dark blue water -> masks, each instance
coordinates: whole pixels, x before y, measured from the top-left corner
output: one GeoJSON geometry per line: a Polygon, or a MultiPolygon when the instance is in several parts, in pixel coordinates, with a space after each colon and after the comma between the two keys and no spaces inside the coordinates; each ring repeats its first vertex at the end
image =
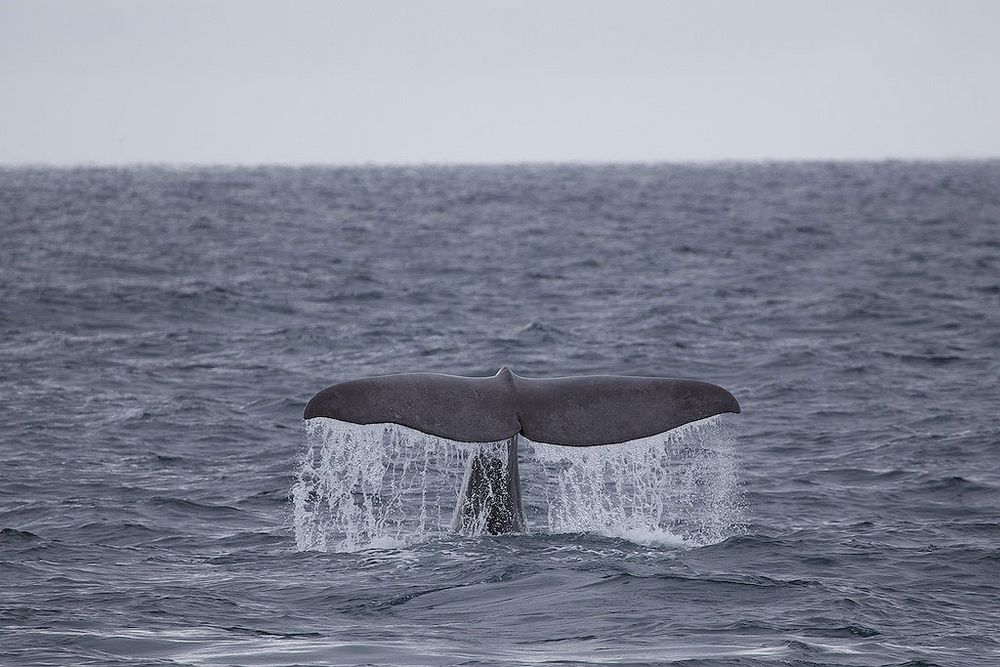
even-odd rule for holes
{"type": "Polygon", "coordinates": [[[733,665],[996,665],[1000,655],[1000,162],[980,163],[342,169],[0,169],[0,663],[12,665],[636,664],[733,665]],[[589,532],[492,537],[436,533],[395,547],[348,552],[299,550],[290,495],[305,446],[301,410],[312,393],[335,381],[402,370],[487,375],[504,365],[530,377],[602,373],[693,377],[724,385],[743,403],[736,518],[713,541],[642,541],[589,532]]]}

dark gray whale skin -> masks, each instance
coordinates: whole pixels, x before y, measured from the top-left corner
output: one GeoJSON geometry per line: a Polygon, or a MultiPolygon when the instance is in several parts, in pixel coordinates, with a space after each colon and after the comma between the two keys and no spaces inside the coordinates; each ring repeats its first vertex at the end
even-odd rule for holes
{"type": "Polygon", "coordinates": [[[718,414],[740,412],[739,402],[729,392],[719,386],[695,380],[620,376],[589,376],[542,379],[522,378],[505,367],[492,377],[468,377],[420,373],[379,376],[343,382],[323,389],[308,402],[303,418],[326,417],[358,424],[395,423],[440,437],[463,442],[497,442],[520,434],[532,441],[573,446],[588,446],[618,443],[659,434],[682,425],[718,414]]]}
{"type": "Polygon", "coordinates": [[[517,436],[513,436],[502,448],[501,452],[491,451],[489,447],[474,452],[468,459],[463,489],[454,512],[452,529],[458,531],[475,530],[478,524],[484,533],[492,535],[526,532],[526,522],[522,499],[518,465],[517,436]]]}

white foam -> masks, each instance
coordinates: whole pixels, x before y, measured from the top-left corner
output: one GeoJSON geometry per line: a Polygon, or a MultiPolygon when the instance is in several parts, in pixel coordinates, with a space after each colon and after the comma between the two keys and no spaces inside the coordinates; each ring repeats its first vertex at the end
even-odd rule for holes
{"type": "MultiPolygon", "coordinates": [[[[523,483],[527,493],[532,481],[541,482],[548,531],[554,533],[590,532],[628,539],[642,544],[703,545],[718,542],[737,532],[744,519],[742,495],[739,488],[739,461],[735,447],[739,421],[734,416],[717,415],[650,437],[617,444],[588,447],[570,447],[525,441],[525,449],[538,466],[544,467],[547,479],[534,475],[523,483]]],[[[522,476],[532,463],[522,466],[522,476]]]]}
{"type": "MultiPolygon", "coordinates": [[[[524,503],[530,532],[563,533],[587,532],[622,538],[639,544],[678,547],[703,545],[720,541],[738,531],[743,520],[736,444],[737,420],[728,416],[715,416],[653,437],[617,444],[592,447],[570,447],[520,440],[519,455],[524,503]]],[[[316,418],[306,421],[307,443],[292,490],[296,543],[299,550],[348,551],[377,548],[397,549],[417,540],[449,532],[470,454],[487,450],[499,457],[507,443],[463,443],[435,437],[395,424],[357,425],[326,418],[316,418]]],[[[486,521],[468,521],[466,532],[477,535],[486,521]]]]}
{"type": "Polygon", "coordinates": [[[348,551],[379,547],[398,548],[417,539],[449,530],[469,455],[481,448],[495,449],[499,443],[462,443],[432,436],[395,424],[358,425],[327,418],[314,418],[306,422],[307,447],[300,461],[296,479],[291,491],[296,542],[299,550],[348,551]]]}
{"type": "Polygon", "coordinates": [[[595,530],[596,533],[608,537],[620,538],[636,544],[651,546],[678,547],[689,547],[698,545],[687,540],[683,537],[661,528],[624,528],[611,527],[595,530]]]}

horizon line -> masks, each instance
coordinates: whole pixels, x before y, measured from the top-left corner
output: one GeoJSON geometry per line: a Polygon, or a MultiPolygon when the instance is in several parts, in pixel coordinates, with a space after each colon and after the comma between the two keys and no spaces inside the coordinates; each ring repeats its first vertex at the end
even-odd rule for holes
{"type": "Polygon", "coordinates": [[[35,169],[68,170],[79,169],[152,169],[174,170],[279,168],[300,169],[318,168],[347,169],[383,168],[387,169],[432,168],[556,167],[563,166],[589,167],[644,166],[707,166],[793,164],[882,164],[893,163],[934,164],[987,163],[1000,161],[999,154],[994,156],[878,157],[786,157],[764,158],[711,158],[644,160],[592,160],[572,159],[568,160],[454,161],[447,160],[409,161],[346,161],[342,162],[292,161],[178,161],[123,161],[119,162],[87,161],[46,161],[0,162],[0,170],[35,169]]]}

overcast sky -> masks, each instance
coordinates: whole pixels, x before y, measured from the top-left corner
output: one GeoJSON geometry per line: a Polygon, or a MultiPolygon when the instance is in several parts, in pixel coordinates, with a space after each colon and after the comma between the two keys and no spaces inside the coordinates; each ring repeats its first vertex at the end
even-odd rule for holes
{"type": "Polygon", "coordinates": [[[1000,0],[896,1],[866,0],[608,1],[350,1],[0,0],[0,163],[382,163],[570,161],[672,161],[724,159],[1000,157],[1000,0]]]}

